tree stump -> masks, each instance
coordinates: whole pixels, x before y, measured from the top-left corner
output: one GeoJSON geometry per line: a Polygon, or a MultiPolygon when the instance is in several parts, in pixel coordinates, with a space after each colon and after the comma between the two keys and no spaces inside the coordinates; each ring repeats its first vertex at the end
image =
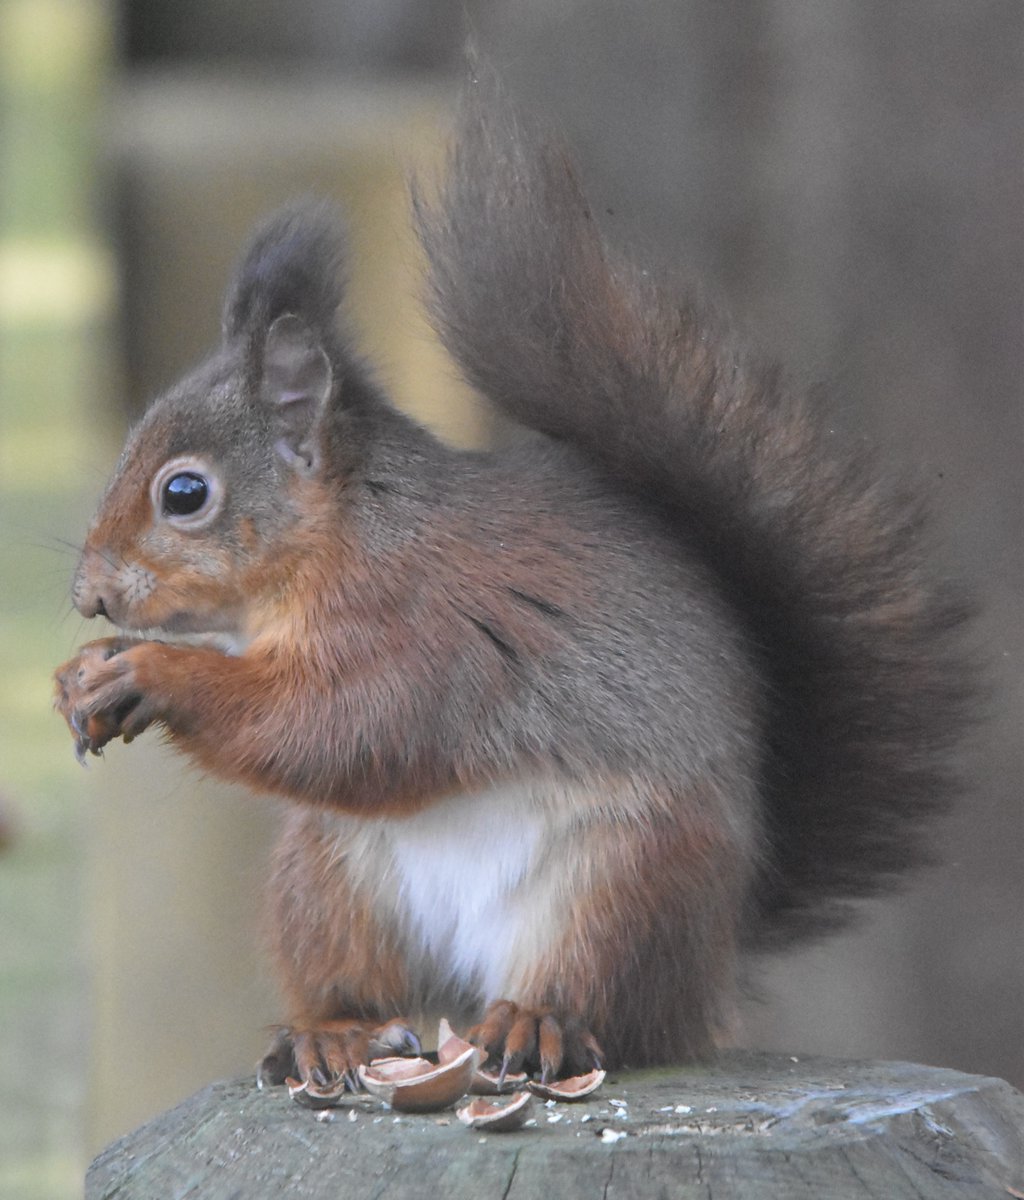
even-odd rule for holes
{"type": "Polygon", "coordinates": [[[619,1073],[589,1100],[574,1104],[535,1102],[535,1125],[514,1133],[483,1133],[465,1128],[452,1113],[398,1115],[364,1095],[324,1114],[297,1105],[283,1088],[259,1091],[251,1080],[216,1083],[108,1147],[94,1160],[86,1179],[86,1200],[170,1200],[176,1198],[279,1200],[284,1196],[331,1200],[489,1200],[687,1198],[850,1200],[955,1200],[1024,1198],[1024,1096],[1001,1080],[905,1063],[862,1063],[731,1052],[712,1067],[619,1073]]]}

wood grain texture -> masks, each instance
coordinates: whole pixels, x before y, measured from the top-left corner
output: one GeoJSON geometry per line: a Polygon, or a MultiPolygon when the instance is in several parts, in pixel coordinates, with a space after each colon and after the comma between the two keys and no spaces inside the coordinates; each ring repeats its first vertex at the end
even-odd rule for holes
{"type": "Polygon", "coordinates": [[[452,1114],[398,1117],[367,1096],[354,1099],[325,1122],[289,1100],[284,1088],[261,1092],[248,1080],[216,1083],[105,1149],[89,1168],[86,1200],[142,1200],[148,1198],[292,1197],[373,1200],[426,1198],[528,1200],[546,1195],[564,1198],[728,1198],[732,1200],[849,1200],[877,1197],[886,1200],[1003,1200],[1024,1190],[1024,1097],[1001,1080],[904,1063],[860,1063],[733,1052],[713,1067],[621,1073],[587,1103],[536,1108],[537,1125],[518,1133],[483,1135],[460,1126],[452,1114]],[[605,1128],[627,1135],[612,1142],[601,1140],[605,1128]]]}

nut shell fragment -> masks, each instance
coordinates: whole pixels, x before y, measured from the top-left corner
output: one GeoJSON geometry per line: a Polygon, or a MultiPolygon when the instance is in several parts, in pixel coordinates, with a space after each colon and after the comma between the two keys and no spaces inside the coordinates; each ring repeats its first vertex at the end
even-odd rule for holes
{"type": "Polygon", "coordinates": [[[408,1081],[436,1071],[438,1065],[423,1057],[392,1056],[376,1059],[366,1067],[360,1067],[360,1072],[365,1071],[369,1072],[374,1080],[386,1083],[392,1083],[408,1081]]]}
{"type": "Polygon", "coordinates": [[[482,1052],[469,1045],[466,1050],[450,1061],[436,1065],[424,1059],[393,1058],[374,1061],[370,1066],[359,1066],[359,1078],[366,1089],[391,1105],[398,1112],[424,1112],[437,1111],[450,1107],[455,1101],[468,1092],[472,1077],[482,1057],[482,1052]]]}
{"type": "Polygon", "coordinates": [[[503,1095],[520,1090],[528,1084],[529,1076],[525,1073],[506,1074],[504,1080],[499,1083],[500,1074],[496,1071],[485,1070],[481,1068],[475,1072],[470,1090],[474,1095],[489,1096],[503,1095]]]}
{"type": "Polygon", "coordinates": [[[457,1110],[458,1119],[472,1129],[496,1132],[511,1132],[522,1128],[530,1115],[532,1104],[532,1097],[528,1091],[521,1091],[514,1094],[507,1100],[476,1099],[457,1110]]]}
{"type": "Polygon", "coordinates": [[[446,1018],[441,1018],[439,1025],[437,1043],[437,1055],[439,1064],[446,1065],[462,1055],[467,1049],[474,1048],[471,1043],[455,1034],[446,1018]]]}
{"type": "Polygon", "coordinates": [[[320,1087],[311,1082],[304,1082],[288,1077],[285,1082],[291,1099],[309,1108],[323,1109],[335,1106],[344,1094],[346,1089],[344,1077],[325,1087],[320,1087]]]}
{"type": "Polygon", "coordinates": [[[567,1102],[583,1100],[593,1094],[602,1084],[606,1075],[605,1070],[594,1070],[587,1074],[556,1081],[546,1084],[532,1080],[527,1083],[527,1087],[533,1094],[543,1098],[567,1102]]]}

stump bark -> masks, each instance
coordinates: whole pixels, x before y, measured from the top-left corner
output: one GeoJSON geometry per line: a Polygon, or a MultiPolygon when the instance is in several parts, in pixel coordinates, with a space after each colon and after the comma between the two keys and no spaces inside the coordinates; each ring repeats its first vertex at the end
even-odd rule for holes
{"type": "Polygon", "coordinates": [[[86,1200],[169,1200],[173,1198],[280,1200],[282,1196],[329,1200],[488,1200],[589,1199],[814,1200],[955,1200],[1024,1198],[1024,1096],[1001,1080],[905,1063],[865,1063],[732,1052],[712,1067],[619,1073],[588,1101],[572,1105],[535,1103],[536,1124],[513,1134],[483,1134],[463,1127],[451,1112],[421,1116],[397,1115],[367,1096],[352,1098],[325,1118],[291,1101],[283,1087],[260,1092],[250,1080],[216,1083],[108,1147],[94,1160],[86,1179],[86,1200]]]}

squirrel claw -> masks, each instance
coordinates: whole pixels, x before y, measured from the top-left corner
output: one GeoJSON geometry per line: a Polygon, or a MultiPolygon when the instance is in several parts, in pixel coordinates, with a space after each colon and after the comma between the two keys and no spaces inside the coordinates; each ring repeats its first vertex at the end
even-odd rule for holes
{"type": "Polygon", "coordinates": [[[128,659],[127,651],[146,644],[119,639],[103,639],[82,646],[77,656],[57,669],[54,707],[66,720],[74,736],[76,758],[82,764],[88,754],[100,756],[105,745],[119,735],[131,741],[157,718],[158,714],[134,673],[135,659],[128,659]]]}
{"type": "Polygon", "coordinates": [[[510,1001],[499,1000],[490,1006],[479,1024],[469,1031],[468,1040],[486,1052],[491,1062],[500,1061],[497,1078],[499,1089],[508,1074],[522,1069],[539,1071],[542,1084],[558,1077],[564,1067],[570,1074],[587,1069],[591,1061],[599,1067],[603,1056],[595,1038],[579,1019],[557,1015],[549,1009],[522,1006],[510,1001]]]}
{"type": "Polygon", "coordinates": [[[85,732],[73,724],[76,735],[74,742],[74,752],[76,760],[81,766],[87,768],[89,764],[86,756],[90,754],[95,757],[103,757],[103,745],[99,744],[85,732]]]}
{"type": "Polygon", "coordinates": [[[507,1074],[511,1065],[511,1057],[507,1052],[503,1057],[497,1080],[497,1086],[499,1091],[503,1088],[507,1074]]]}
{"type": "Polygon", "coordinates": [[[399,1056],[418,1056],[423,1052],[419,1036],[401,1019],[394,1019],[378,1027],[371,1035],[368,1047],[368,1056],[371,1060],[376,1057],[399,1056]]]}
{"type": "Polygon", "coordinates": [[[338,1019],[301,1027],[282,1027],[276,1031],[273,1043],[257,1068],[257,1080],[261,1086],[280,1084],[291,1078],[297,1090],[304,1089],[305,1103],[312,1097],[321,1105],[346,1092],[356,1093],[362,1090],[357,1068],[376,1057],[420,1053],[420,1040],[402,1021],[397,1019],[379,1026],[354,1019],[338,1019]]]}

